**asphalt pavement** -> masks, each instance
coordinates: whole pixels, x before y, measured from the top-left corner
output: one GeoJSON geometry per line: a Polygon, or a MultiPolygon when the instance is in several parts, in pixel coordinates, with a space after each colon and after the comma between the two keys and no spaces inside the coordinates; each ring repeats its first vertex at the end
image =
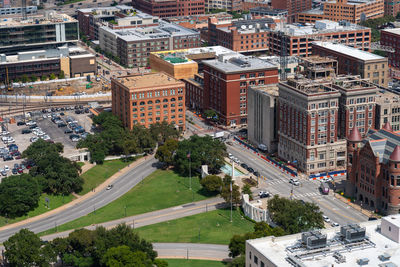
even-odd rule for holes
{"type": "Polygon", "coordinates": [[[145,161],[137,166],[129,172],[122,175],[114,181],[112,190],[102,190],[86,200],[66,209],[62,212],[53,215],[36,221],[3,230],[0,233],[0,242],[3,242],[21,229],[26,228],[36,233],[42,232],[62,224],[69,222],[86,215],[104,206],[120,197],[126,193],[138,183],[157,169],[158,164],[156,159],[152,158],[145,161]]]}
{"type": "Polygon", "coordinates": [[[205,244],[183,243],[153,243],[153,247],[158,253],[158,258],[175,258],[198,259],[216,260],[220,261],[229,258],[229,250],[227,245],[205,244]]]}

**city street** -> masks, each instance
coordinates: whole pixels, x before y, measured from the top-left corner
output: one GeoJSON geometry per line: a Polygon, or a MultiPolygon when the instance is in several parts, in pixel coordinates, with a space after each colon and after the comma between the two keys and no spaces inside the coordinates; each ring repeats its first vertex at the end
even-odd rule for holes
{"type": "Polygon", "coordinates": [[[299,179],[301,186],[293,186],[289,182],[290,176],[284,173],[258,157],[258,156],[234,142],[233,146],[227,146],[228,152],[232,154],[242,162],[246,163],[250,167],[259,172],[262,176],[267,177],[266,182],[262,179],[259,180],[259,187],[255,193],[256,196],[259,191],[269,191],[272,195],[279,194],[280,196],[289,197],[293,187],[293,198],[316,203],[321,209],[325,215],[329,217],[332,221],[340,224],[355,223],[365,221],[369,218],[360,212],[339,200],[331,193],[328,195],[322,195],[318,188],[321,182],[304,179],[299,179]]]}

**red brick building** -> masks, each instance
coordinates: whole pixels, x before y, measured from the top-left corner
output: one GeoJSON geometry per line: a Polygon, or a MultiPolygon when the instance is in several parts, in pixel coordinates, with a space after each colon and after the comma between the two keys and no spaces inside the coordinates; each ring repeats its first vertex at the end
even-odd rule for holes
{"type": "Polygon", "coordinates": [[[195,74],[194,78],[190,78],[182,80],[185,82],[186,102],[186,106],[193,110],[199,111],[204,110],[204,102],[203,104],[204,96],[204,78],[203,74],[195,74]]]}
{"type": "Polygon", "coordinates": [[[381,130],[369,129],[364,139],[356,127],[347,139],[347,172],[346,195],[354,197],[363,207],[386,214],[398,214],[400,211],[400,134],[392,130],[390,124],[387,122],[381,130]]]}
{"type": "Polygon", "coordinates": [[[236,53],[232,54],[221,55],[218,59],[203,61],[204,65],[204,80],[203,103],[204,109],[211,109],[216,111],[219,117],[220,123],[227,126],[235,126],[247,123],[247,96],[248,86],[255,85],[274,84],[278,82],[278,66],[268,62],[252,57],[245,57],[236,53]]]}
{"type": "Polygon", "coordinates": [[[120,118],[124,126],[132,129],[134,125],[139,124],[148,127],[153,123],[165,121],[175,124],[180,130],[185,130],[185,84],[162,72],[139,75],[125,76],[117,78],[111,80],[112,98],[112,110],[113,114],[120,118]]]}
{"type": "Polygon", "coordinates": [[[381,30],[381,34],[380,43],[382,46],[386,46],[390,47],[394,49],[394,53],[387,53],[388,55],[388,62],[389,66],[392,76],[396,77],[398,80],[400,77],[400,31],[399,27],[394,29],[387,29],[381,30]]]}
{"type": "Polygon", "coordinates": [[[400,2],[397,0],[384,0],[384,11],[386,16],[390,15],[394,17],[400,12],[400,2]]]}
{"type": "Polygon", "coordinates": [[[132,6],[148,14],[155,16],[159,16],[160,18],[178,16],[183,16],[203,14],[205,13],[205,0],[193,0],[189,1],[185,0],[132,0],[132,6]]]}
{"type": "Polygon", "coordinates": [[[296,14],[306,10],[310,10],[312,7],[312,0],[271,0],[271,7],[275,9],[284,9],[288,11],[289,18],[290,17],[291,17],[291,21],[295,21],[296,14]]]}

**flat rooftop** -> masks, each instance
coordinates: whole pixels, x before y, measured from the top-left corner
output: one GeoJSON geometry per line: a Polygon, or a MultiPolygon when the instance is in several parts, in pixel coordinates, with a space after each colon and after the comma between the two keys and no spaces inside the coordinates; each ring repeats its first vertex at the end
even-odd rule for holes
{"type": "Polygon", "coordinates": [[[384,29],[380,30],[383,31],[395,34],[400,35],[400,28],[395,28],[393,29],[384,29]]]}
{"type": "Polygon", "coordinates": [[[357,59],[365,61],[374,60],[385,60],[385,58],[381,56],[372,53],[348,46],[341,44],[336,44],[329,42],[322,42],[316,41],[312,43],[314,44],[324,48],[331,50],[335,52],[343,54],[357,59]]]}
{"type": "Polygon", "coordinates": [[[315,55],[315,56],[304,57],[300,59],[302,60],[300,61],[313,64],[328,63],[336,62],[336,60],[331,58],[318,56],[319,55],[315,55]]]}
{"type": "Polygon", "coordinates": [[[45,15],[33,15],[35,16],[30,15],[27,20],[23,20],[22,17],[4,18],[3,17],[0,21],[0,28],[9,28],[21,26],[34,26],[39,25],[56,24],[72,22],[76,22],[78,21],[68,15],[64,14],[60,14],[53,11],[45,15]]]}
{"type": "Polygon", "coordinates": [[[324,19],[318,21],[314,24],[310,24],[304,25],[297,23],[284,25],[283,28],[279,23],[273,31],[281,31],[290,36],[301,36],[318,34],[327,33],[332,33],[336,32],[336,33],[349,31],[360,30],[365,30],[369,29],[369,28],[355,24],[340,22],[336,22],[324,19]],[[318,27],[315,26],[318,22],[318,27]]]}
{"type": "MultiPolygon", "coordinates": [[[[350,5],[355,5],[366,4],[374,2],[376,2],[376,0],[347,0],[347,4],[350,5]]],[[[335,3],[338,1],[334,0],[336,1],[327,1],[327,3],[335,3]]]]}
{"type": "Polygon", "coordinates": [[[264,69],[271,69],[278,68],[278,65],[268,61],[262,60],[258,58],[250,56],[244,56],[238,53],[234,52],[234,53],[223,55],[217,59],[211,60],[206,60],[202,61],[204,65],[207,65],[224,73],[228,73],[245,72],[254,71],[264,69]]]}
{"type": "Polygon", "coordinates": [[[265,94],[272,96],[278,97],[279,95],[279,89],[278,84],[270,84],[268,85],[260,85],[250,86],[249,89],[258,91],[265,94]]]}
{"type": "MultiPolygon", "coordinates": [[[[296,255],[301,255],[299,263],[303,264],[298,266],[316,267],[329,266],[351,267],[358,266],[357,260],[365,258],[369,260],[368,266],[382,266],[380,267],[399,266],[397,265],[383,265],[390,263],[400,264],[400,245],[386,237],[376,230],[382,220],[378,220],[361,223],[360,226],[366,228],[366,234],[369,240],[363,243],[366,246],[362,247],[357,245],[351,246],[347,246],[336,243],[331,244],[324,253],[320,253],[321,249],[309,250],[304,249],[299,251],[291,252],[288,248],[297,244],[301,238],[301,234],[290,235],[279,237],[270,237],[248,240],[247,243],[270,260],[276,266],[293,266],[286,260],[290,256],[299,259],[296,255]],[[339,250],[341,255],[345,256],[346,262],[339,264],[333,256],[333,251],[339,250]],[[383,262],[377,257],[384,254],[390,255],[390,259],[383,262]]],[[[333,239],[340,230],[340,226],[327,229],[322,229],[321,233],[327,235],[328,240],[333,239]]]]}
{"type": "Polygon", "coordinates": [[[129,88],[130,91],[142,90],[146,88],[164,87],[172,85],[177,85],[184,86],[184,83],[162,72],[157,73],[151,73],[142,75],[138,75],[124,76],[113,79],[117,82],[129,88]]]}
{"type": "Polygon", "coordinates": [[[315,9],[311,9],[306,11],[301,12],[301,13],[310,14],[319,15],[323,15],[323,10],[320,8],[313,8],[315,9]]]}
{"type": "Polygon", "coordinates": [[[161,39],[164,38],[192,36],[199,36],[200,33],[183,27],[176,24],[165,22],[167,21],[160,20],[158,26],[150,26],[137,28],[121,29],[112,29],[106,26],[100,28],[128,42],[134,41],[151,40],[161,39]]]}
{"type": "Polygon", "coordinates": [[[298,75],[293,78],[286,79],[288,80],[280,83],[283,85],[301,93],[308,96],[312,96],[318,94],[335,93],[339,96],[340,96],[339,92],[335,89],[330,86],[332,86],[330,80],[314,80],[306,78],[305,79],[303,75],[298,75]]]}

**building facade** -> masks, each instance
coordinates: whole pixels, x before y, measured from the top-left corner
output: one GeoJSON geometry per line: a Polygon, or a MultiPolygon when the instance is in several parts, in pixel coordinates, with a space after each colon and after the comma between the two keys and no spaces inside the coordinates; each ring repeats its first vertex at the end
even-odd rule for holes
{"type": "Polygon", "coordinates": [[[226,0],[222,1],[218,0],[205,0],[205,10],[210,11],[208,10],[218,9],[228,11],[230,12],[235,11],[240,11],[242,7],[242,1],[240,0],[226,0]]]}
{"type": "Polygon", "coordinates": [[[297,21],[301,23],[313,23],[318,20],[325,19],[335,21],[347,21],[351,23],[359,23],[366,20],[379,18],[384,16],[385,13],[384,8],[384,0],[338,0],[334,1],[327,1],[322,3],[323,8],[318,8],[299,13],[297,16],[297,21]]]}
{"type": "Polygon", "coordinates": [[[189,78],[182,80],[185,82],[186,96],[186,106],[190,109],[196,111],[200,111],[204,110],[204,102],[203,104],[204,96],[204,75],[202,74],[195,74],[193,78],[189,78]]]}
{"type": "Polygon", "coordinates": [[[234,127],[241,125],[247,124],[247,95],[249,86],[259,85],[276,84],[278,81],[278,67],[274,64],[252,57],[245,57],[237,53],[222,55],[217,59],[203,61],[204,67],[204,96],[203,104],[206,109],[211,109],[217,112],[221,124],[234,127]]]}
{"type": "MultiPolygon", "coordinates": [[[[8,15],[22,14],[22,7],[9,7],[7,8],[0,8],[0,14],[1,16],[8,15]]],[[[26,9],[26,14],[33,14],[37,13],[37,6],[27,6],[26,9]]]]}
{"type": "Polygon", "coordinates": [[[400,2],[396,0],[384,0],[384,7],[385,15],[387,16],[391,16],[396,17],[397,15],[400,11],[400,2]]]}
{"type": "Polygon", "coordinates": [[[47,12],[45,15],[31,16],[26,20],[19,18],[9,18],[0,22],[0,53],[7,53],[7,54],[29,50],[38,49],[55,48],[65,44],[76,44],[79,39],[78,21],[67,15],[63,14],[58,14],[54,12],[47,12]]]}
{"type": "Polygon", "coordinates": [[[356,127],[347,139],[347,147],[348,159],[347,170],[346,195],[354,197],[363,207],[386,214],[398,214],[400,211],[400,171],[398,167],[400,163],[400,137],[399,132],[393,131],[389,123],[386,123],[381,130],[370,129],[363,138],[356,127]]]}
{"type": "Polygon", "coordinates": [[[378,55],[340,44],[336,44],[329,42],[314,42],[312,50],[314,55],[319,55],[323,57],[330,57],[335,58],[338,62],[338,74],[346,74],[359,75],[363,78],[366,79],[375,84],[383,87],[387,87],[389,79],[388,59],[378,55]]]}
{"type": "Polygon", "coordinates": [[[126,76],[121,77],[111,80],[112,96],[112,110],[113,114],[120,118],[124,126],[130,129],[135,125],[141,125],[148,127],[153,123],[165,121],[174,124],[181,130],[185,130],[185,84],[164,73],[150,73],[150,74],[126,76]]]}
{"type": "Polygon", "coordinates": [[[271,7],[275,9],[282,9],[287,10],[291,21],[295,20],[297,14],[303,11],[308,10],[312,8],[312,0],[271,0],[271,7]]]}
{"type": "Polygon", "coordinates": [[[275,153],[278,149],[278,103],[279,91],[277,85],[259,85],[257,86],[249,86],[248,95],[248,115],[247,120],[248,138],[251,143],[258,146],[264,145],[269,153],[275,153]]]}
{"type": "Polygon", "coordinates": [[[308,174],[343,169],[345,168],[346,154],[346,141],[338,139],[339,117],[339,106],[340,92],[333,88],[329,81],[317,80],[312,80],[304,78],[289,79],[285,82],[279,83],[279,137],[278,154],[280,158],[294,163],[298,169],[308,174]]]}
{"type": "Polygon", "coordinates": [[[166,17],[183,16],[196,15],[205,13],[205,0],[195,0],[191,1],[179,0],[132,0],[132,6],[148,14],[162,18],[166,17]]]}
{"type": "Polygon", "coordinates": [[[376,104],[375,125],[374,129],[381,129],[382,126],[388,122],[390,123],[394,131],[400,131],[400,95],[384,90],[382,90],[377,93],[376,98],[376,104]]]}
{"type": "Polygon", "coordinates": [[[399,27],[394,29],[384,29],[380,31],[381,33],[380,44],[383,46],[391,47],[394,51],[386,54],[388,54],[388,62],[391,74],[391,77],[394,77],[398,79],[400,78],[400,31],[399,27]]]}

